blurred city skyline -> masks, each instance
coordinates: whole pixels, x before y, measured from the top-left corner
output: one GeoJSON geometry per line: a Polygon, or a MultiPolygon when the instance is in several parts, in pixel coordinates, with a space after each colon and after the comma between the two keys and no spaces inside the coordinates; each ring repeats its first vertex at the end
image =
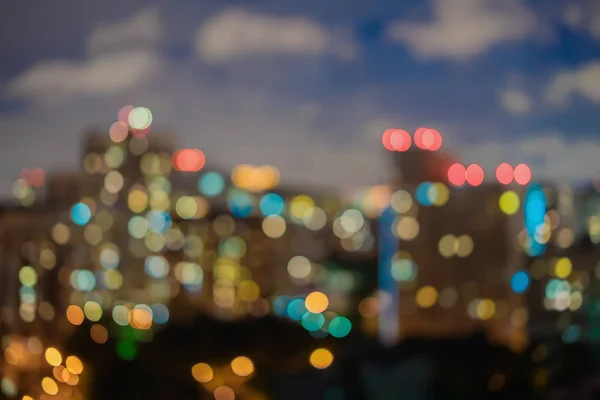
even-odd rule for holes
{"type": "Polygon", "coordinates": [[[176,9],[165,2],[130,1],[126,5],[112,1],[84,5],[68,0],[41,5],[24,2],[0,4],[0,51],[4,58],[0,70],[0,171],[0,198],[10,198],[12,184],[22,169],[41,167],[49,172],[78,169],[82,136],[92,127],[107,131],[123,104],[151,108],[155,130],[175,135],[177,146],[202,148],[209,164],[226,170],[240,163],[276,165],[284,183],[328,187],[377,184],[388,180],[389,174],[380,139],[384,129],[395,126],[412,132],[420,126],[430,126],[442,132],[445,148],[463,163],[480,163],[490,178],[499,162],[531,164],[535,179],[575,182],[588,181],[597,175],[600,143],[592,118],[600,100],[599,30],[600,8],[592,2],[512,1],[495,4],[482,0],[443,1],[435,0],[416,5],[409,2],[253,2],[211,2],[179,4],[176,9]]]}

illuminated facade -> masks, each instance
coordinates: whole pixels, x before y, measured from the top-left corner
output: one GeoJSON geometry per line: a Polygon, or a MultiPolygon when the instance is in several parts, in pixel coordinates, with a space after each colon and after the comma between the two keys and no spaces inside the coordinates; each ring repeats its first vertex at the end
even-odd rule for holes
{"type": "MultiPolygon", "coordinates": [[[[523,225],[522,212],[513,209],[508,216],[499,205],[501,196],[510,188],[497,184],[485,184],[453,188],[448,181],[448,170],[454,161],[443,153],[417,150],[394,154],[394,163],[398,169],[397,190],[392,196],[391,204],[398,214],[395,232],[398,239],[398,252],[391,267],[400,287],[400,328],[402,336],[427,335],[436,336],[459,335],[484,328],[492,338],[515,345],[523,345],[526,313],[521,297],[510,288],[510,278],[524,263],[521,249],[516,246],[516,238],[523,225]]],[[[517,198],[523,197],[523,188],[512,188],[517,198]]]]}

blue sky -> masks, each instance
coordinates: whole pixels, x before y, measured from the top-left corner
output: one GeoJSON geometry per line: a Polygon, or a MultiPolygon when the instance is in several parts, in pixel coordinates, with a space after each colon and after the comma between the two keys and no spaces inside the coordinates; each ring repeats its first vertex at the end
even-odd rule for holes
{"type": "Polygon", "coordinates": [[[380,135],[386,127],[398,127],[413,131],[420,126],[437,127],[445,137],[444,148],[465,163],[480,162],[490,177],[500,161],[532,163],[536,178],[569,181],[590,179],[600,173],[600,132],[597,115],[600,104],[600,4],[595,2],[516,0],[339,1],[186,1],[106,1],[89,4],[68,0],[42,3],[32,1],[0,2],[0,197],[9,195],[12,182],[22,168],[43,167],[50,171],[79,168],[81,135],[92,125],[108,131],[121,105],[130,104],[150,107],[154,115],[153,132],[175,132],[180,145],[204,149],[209,163],[226,169],[238,163],[273,163],[280,168],[283,181],[327,187],[378,184],[390,173],[380,145],[380,135]]]}

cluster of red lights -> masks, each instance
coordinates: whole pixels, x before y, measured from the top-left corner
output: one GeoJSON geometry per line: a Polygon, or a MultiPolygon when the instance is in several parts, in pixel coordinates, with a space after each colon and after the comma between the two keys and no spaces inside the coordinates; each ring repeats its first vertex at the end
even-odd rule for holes
{"type": "Polygon", "coordinates": [[[472,164],[466,167],[459,163],[454,163],[449,167],[448,172],[448,180],[452,185],[457,186],[461,186],[467,183],[472,186],[478,186],[482,184],[485,176],[483,168],[477,164],[472,164]]]}
{"type": "Polygon", "coordinates": [[[531,181],[532,173],[530,168],[525,164],[520,164],[513,168],[510,164],[506,163],[502,163],[497,167],[496,171],[496,175],[498,182],[502,184],[507,185],[513,182],[513,180],[518,184],[523,185],[527,185],[531,181]]]}
{"type": "MultiPolygon", "coordinates": [[[[477,164],[472,164],[466,167],[456,162],[448,168],[448,182],[455,186],[461,186],[467,183],[472,186],[478,186],[482,184],[485,176],[483,168],[477,164]]],[[[520,164],[513,168],[509,163],[501,163],[496,170],[496,177],[499,183],[507,185],[514,181],[521,185],[527,185],[531,180],[532,174],[530,168],[525,164],[520,164]]]]}
{"type": "Polygon", "coordinates": [[[206,160],[204,153],[198,149],[183,149],[175,152],[172,157],[172,163],[173,167],[176,171],[183,172],[198,172],[204,167],[206,160]]]}
{"type": "MultiPolygon", "coordinates": [[[[410,149],[413,139],[407,131],[400,129],[387,129],[383,134],[382,139],[382,143],[385,148],[390,151],[404,152],[410,149]]],[[[415,131],[414,138],[414,142],[417,147],[422,150],[435,151],[440,150],[442,143],[442,137],[438,130],[427,128],[420,128],[415,131]]]]}
{"type": "Polygon", "coordinates": [[[27,169],[27,168],[20,171],[19,178],[24,180],[29,185],[33,187],[39,187],[43,186],[45,181],[46,175],[45,171],[41,168],[27,169]]]}

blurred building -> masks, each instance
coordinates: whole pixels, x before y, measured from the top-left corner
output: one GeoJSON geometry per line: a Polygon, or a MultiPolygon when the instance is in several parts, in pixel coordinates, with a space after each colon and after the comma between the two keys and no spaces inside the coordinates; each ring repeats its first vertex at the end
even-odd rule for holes
{"type": "Polygon", "coordinates": [[[593,187],[576,188],[546,185],[545,192],[548,201],[546,219],[541,231],[541,238],[546,244],[545,252],[538,256],[529,258],[528,267],[533,282],[527,294],[528,305],[530,312],[529,328],[531,337],[558,336],[567,343],[582,340],[597,341],[600,337],[600,195],[593,187]]]}
{"type": "MultiPolygon", "coordinates": [[[[461,335],[477,329],[485,329],[492,338],[516,344],[523,344],[524,323],[516,322],[524,319],[520,315],[526,314],[521,297],[510,288],[510,277],[523,265],[522,252],[516,245],[516,238],[523,225],[522,213],[506,214],[500,209],[499,199],[508,188],[499,184],[485,184],[475,187],[452,188],[448,183],[447,170],[455,161],[443,153],[417,150],[393,154],[393,163],[397,169],[397,190],[392,196],[392,206],[399,213],[394,227],[398,240],[398,253],[391,266],[400,282],[400,328],[402,335],[415,336],[427,335],[434,336],[461,335]]],[[[513,187],[521,197],[523,191],[513,187]]]]}

